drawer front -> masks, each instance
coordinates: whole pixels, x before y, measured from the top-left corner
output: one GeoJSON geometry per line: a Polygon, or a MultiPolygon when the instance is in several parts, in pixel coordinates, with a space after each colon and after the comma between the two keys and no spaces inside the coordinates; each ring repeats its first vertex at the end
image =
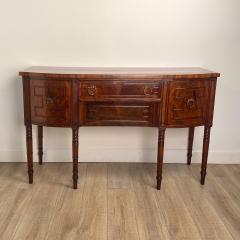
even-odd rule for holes
{"type": "Polygon", "coordinates": [[[158,104],[154,103],[124,103],[102,102],[84,102],[86,103],[81,103],[80,108],[82,108],[80,119],[81,119],[82,125],[89,125],[96,126],[100,125],[113,126],[122,126],[120,125],[129,126],[135,126],[133,125],[142,126],[153,126],[157,123],[156,118],[157,108],[158,104]]]}
{"type": "Polygon", "coordinates": [[[209,81],[205,80],[193,80],[189,81],[185,80],[177,81],[170,82],[169,96],[168,103],[167,126],[173,126],[180,127],[198,125],[203,125],[206,120],[207,110],[209,99],[209,81]]]}
{"type": "Polygon", "coordinates": [[[31,112],[32,122],[35,123],[47,125],[66,126],[70,125],[71,121],[70,102],[71,93],[70,82],[66,81],[59,80],[53,80],[49,81],[45,80],[30,80],[31,102],[31,112]]]}
{"type": "Polygon", "coordinates": [[[139,82],[107,81],[89,81],[87,82],[83,82],[80,86],[80,93],[81,99],[85,99],[106,98],[143,98],[160,99],[160,83],[158,82],[139,82]]]}

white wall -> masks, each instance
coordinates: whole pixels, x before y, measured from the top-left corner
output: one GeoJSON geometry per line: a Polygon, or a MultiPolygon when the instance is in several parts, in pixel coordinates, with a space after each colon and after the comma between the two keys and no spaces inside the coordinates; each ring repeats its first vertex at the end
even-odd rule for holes
{"type": "MultiPolygon", "coordinates": [[[[18,75],[19,71],[31,65],[77,66],[201,66],[221,72],[221,77],[218,82],[214,122],[212,130],[210,149],[210,162],[240,163],[240,79],[239,75],[240,63],[240,0],[105,0],[50,0],[32,1],[0,0],[0,142],[0,161],[25,161],[25,132],[23,121],[22,86],[18,75]]],[[[120,127],[103,128],[81,128],[80,133],[80,161],[156,161],[157,129],[120,127]]],[[[71,161],[71,129],[59,129],[47,128],[44,133],[45,161],[71,161]]],[[[166,131],[166,149],[165,162],[186,162],[185,152],[187,139],[187,131],[183,129],[172,129],[166,131]]],[[[202,129],[198,128],[196,132],[194,147],[194,161],[199,161],[202,142],[202,129]]]]}

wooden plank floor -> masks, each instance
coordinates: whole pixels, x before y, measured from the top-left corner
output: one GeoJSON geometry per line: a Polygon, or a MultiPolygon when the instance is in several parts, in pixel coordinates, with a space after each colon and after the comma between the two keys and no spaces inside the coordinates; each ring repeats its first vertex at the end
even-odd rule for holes
{"type": "Polygon", "coordinates": [[[209,165],[205,186],[199,185],[200,165],[196,164],[189,166],[181,164],[164,164],[162,191],[155,190],[155,164],[109,163],[83,163],[79,165],[80,178],[78,191],[72,189],[71,173],[72,165],[68,163],[47,163],[41,166],[34,164],[34,184],[30,186],[27,182],[26,165],[19,163],[0,163],[0,240],[58,240],[62,239],[73,240],[162,240],[196,240],[200,239],[213,240],[240,240],[240,165],[209,165]]]}

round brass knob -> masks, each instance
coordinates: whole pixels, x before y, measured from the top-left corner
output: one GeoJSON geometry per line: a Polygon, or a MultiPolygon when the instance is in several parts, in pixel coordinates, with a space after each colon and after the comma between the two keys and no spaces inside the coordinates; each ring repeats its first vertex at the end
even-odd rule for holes
{"type": "Polygon", "coordinates": [[[94,85],[89,86],[87,87],[87,91],[90,96],[94,96],[96,94],[97,90],[96,86],[94,85]]]}
{"type": "Polygon", "coordinates": [[[145,86],[144,89],[144,95],[148,96],[153,94],[153,88],[148,86],[145,86]]]}

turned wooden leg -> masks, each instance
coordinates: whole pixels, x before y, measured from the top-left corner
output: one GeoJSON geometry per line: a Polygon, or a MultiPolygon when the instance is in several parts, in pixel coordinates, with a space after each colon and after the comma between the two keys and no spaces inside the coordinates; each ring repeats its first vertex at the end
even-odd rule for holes
{"type": "Polygon", "coordinates": [[[73,166],[73,188],[76,189],[77,189],[78,175],[78,127],[73,127],[72,130],[72,150],[73,166]]]}
{"type": "Polygon", "coordinates": [[[28,171],[29,181],[29,183],[32,184],[33,182],[33,158],[32,141],[32,125],[26,125],[26,138],[27,154],[28,171]]]}
{"type": "Polygon", "coordinates": [[[156,176],[157,182],[157,190],[159,190],[161,189],[162,173],[163,161],[164,145],[165,129],[159,129],[158,144],[158,148],[157,171],[157,178],[156,176]]]}
{"type": "Polygon", "coordinates": [[[201,174],[201,184],[204,185],[205,181],[206,172],[207,166],[208,152],[209,148],[210,136],[210,131],[211,127],[209,126],[205,126],[204,129],[203,147],[202,157],[201,174]]]}
{"type": "Polygon", "coordinates": [[[42,126],[38,126],[38,150],[39,164],[42,165],[43,151],[43,128],[42,126]]]}
{"type": "Polygon", "coordinates": [[[188,147],[187,160],[187,164],[189,165],[191,164],[192,152],[193,143],[194,135],[194,127],[190,127],[189,129],[188,138],[188,147]]]}

